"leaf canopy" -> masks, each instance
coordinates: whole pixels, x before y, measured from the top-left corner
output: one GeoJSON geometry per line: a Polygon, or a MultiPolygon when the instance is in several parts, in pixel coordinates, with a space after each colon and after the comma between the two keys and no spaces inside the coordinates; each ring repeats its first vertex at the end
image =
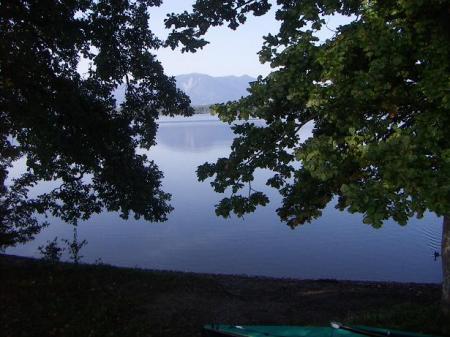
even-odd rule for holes
{"type": "Polygon", "coordinates": [[[163,221],[172,208],[169,204],[170,195],[161,190],[162,173],[153,161],[137,149],[148,149],[155,144],[156,120],[159,114],[192,114],[188,97],[176,88],[174,79],[166,76],[153,52],[164,44],[149,29],[149,7],[160,6],[161,0],[38,0],[6,0],[0,2],[0,150],[0,247],[26,241],[44,225],[36,217],[37,213],[56,216],[68,222],[75,223],[103,210],[118,211],[125,219],[131,214],[153,221],[163,221]],[[37,184],[46,181],[56,182],[59,187],[33,197],[33,189],[37,184]],[[26,171],[16,179],[9,178],[11,168],[19,159],[25,161],[26,171]],[[118,107],[112,93],[120,85],[126,85],[126,100],[118,107]],[[90,65],[84,75],[79,72],[81,64],[90,65]]]}
{"type": "MultiPolygon", "coordinates": [[[[233,212],[240,215],[268,202],[267,197],[251,189],[249,195],[240,193],[253,178],[256,169],[271,169],[274,173],[266,184],[279,190],[283,198],[282,206],[277,210],[280,217],[293,227],[319,217],[326,206],[336,198],[338,209],[364,213],[364,222],[380,227],[385,219],[391,218],[404,225],[411,216],[421,217],[427,210],[439,215],[450,214],[450,8],[448,0],[397,0],[381,1],[343,0],[306,0],[300,1],[278,0],[276,19],[282,21],[279,34],[266,36],[264,45],[259,54],[262,62],[269,62],[274,71],[265,78],[261,77],[251,85],[251,95],[238,101],[215,106],[215,111],[223,121],[231,123],[238,119],[260,118],[266,122],[263,128],[250,122],[233,126],[236,135],[229,158],[221,158],[215,163],[206,163],[198,168],[198,179],[213,178],[211,184],[218,193],[232,189],[232,197],[223,199],[217,206],[216,213],[226,217],[233,212]],[[325,26],[327,15],[348,15],[349,23],[339,27],[333,37],[322,43],[318,41],[317,32],[325,26]],[[299,139],[299,129],[311,121],[314,125],[313,136],[304,142],[299,139]]],[[[205,1],[197,1],[192,13],[171,16],[165,23],[174,30],[169,38],[173,47],[182,44],[185,50],[200,48],[205,42],[202,37],[208,27],[227,23],[232,28],[246,21],[241,17],[253,12],[258,15],[268,11],[270,4],[265,0],[236,1],[205,8],[205,1]]]]}

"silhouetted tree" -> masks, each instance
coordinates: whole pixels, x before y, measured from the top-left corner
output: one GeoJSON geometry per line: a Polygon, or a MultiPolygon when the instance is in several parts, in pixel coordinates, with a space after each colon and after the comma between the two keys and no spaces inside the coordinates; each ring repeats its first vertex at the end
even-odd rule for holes
{"type": "Polygon", "coordinates": [[[161,65],[152,53],[163,44],[149,29],[149,8],[161,4],[160,0],[1,0],[0,5],[0,216],[0,246],[4,247],[30,239],[46,223],[38,221],[37,214],[53,215],[71,223],[75,223],[103,210],[116,211],[125,219],[131,214],[152,221],[164,221],[171,208],[168,202],[171,196],[161,190],[162,173],[146,155],[137,152],[138,148],[148,149],[155,144],[156,120],[159,114],[192,114],[188,97],[176,89],[174,79],[166,76],[161,65]],[[53,181],[59,185],[52,190],[38,195],[31,190],[42,181],[53,181]],[[118,107],[112,95],[113,90],[123,83],[126,87],[125,101],[118,107]],[[26,171],[12,179],[10,169],[17,160],[25,161],[26,171]],[[78,72],[83,61],[89,67],[83,75],[78,72]]]}

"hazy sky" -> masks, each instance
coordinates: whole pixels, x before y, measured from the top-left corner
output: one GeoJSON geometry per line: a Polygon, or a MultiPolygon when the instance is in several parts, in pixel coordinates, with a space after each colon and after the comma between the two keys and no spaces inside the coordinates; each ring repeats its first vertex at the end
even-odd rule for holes
{"type": "MultiPolygon", "coordinates": [[[[260,63],[257,53],[261,49],[263,42],[263,36],[269,33],[277,34],[280,24],[275,18],[276,7],[272,6],[271,10],[264,16],[256,17],[249,15],[246,23],[234,31],[225,26],[212,28],[205,37],[210,43],[195,53],[182,53],[178,50],[172,50],[168,48],[156,51],[159,60],[163,65],[167,74],[172,76],[191,73],[202,73],[214,76],[241,75],[249,75],[255,77],[259,75],[267,75],[270,71],[270,65],[260,63]]],[[[164,0],[162,6],[150,8],[150,28],[159,38],[165,38],[169,32],[164,26],[164,20],[169,12],[180,13],[186,10],[190,11],[195,0],[164,0]]],[[[335,29],[338,25],[348,22],[348,18],[340,16],[327,18],[327,25],[332,30],[325,28],[318,35],[321,40],[325,40],[333,35],[332,29],[335,29]]],[[[83,60],[79,66],[79,71],[84,74],[88,68],[87,62],[83,60]]]]}
{"type": "MultiPolygon", "coordinates": [[[[264,16],[256,17],[249,15],[246,23],[234,31],[225,26],[212,28],[205,37],[211,43],[195,53],[182,53],[178,50],[162,49],[157,52],[158,58],[162,63],[168,75],[175,75],[198,72],[215,76],[234,75],[242,75],[246,74],[251,76],[266,75],[271,71],[269,65],[260,63],[257,53],[263,44],[263,36],[269,33],[277,34],[280,24],[275,18],[276,8],[273,4],[271,11],[264,16]]],[[[158,8],[152,8],[150,12],[150,27],[159,37],[166,37],[169,31],[164,29],[164,20],[168,12],[180,13],[186,10],[190,11],[194,0],[164,0],[162,6],[158,8]]],[[[341,24],[347,23],[351,19],[341,16],[327,17],[327,26],[331,29],[325,28],[318,35],[321,40],[331,37],[335,28],[341,24]]]]}
{"type": "MultiPolygon", "coordinates": [[[[226,27],[217,27],[210,30],[205,38],[211,43],[195,53],[182,53],[177,50],[163,49],[156,52],[168,75],[176,75],[197,72],[215,76],[228,75],[242,75],[247,74],[252,76],[265,75],[270,71],[270,66],[260,64],[257,53],[261,48],[263,41],[262,36],[270,32],[277,33],[280,24],[274,18],[274,9],[269,13],[260,17],[249,16],[247,22],[234,31],[226,27]]],[[[166,37],[169,31],[164,29],[163,21],[167,13],[180,13],[185,10],[190,11],[193,0],[165,0],[160,8],[151,8],[150,15],[150,27],[159,37],[166,37]]]]}

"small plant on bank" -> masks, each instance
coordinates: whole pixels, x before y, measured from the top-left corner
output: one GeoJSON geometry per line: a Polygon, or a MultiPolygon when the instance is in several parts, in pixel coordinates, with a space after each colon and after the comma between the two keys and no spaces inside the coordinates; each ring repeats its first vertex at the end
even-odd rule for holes
{"type": "Polygon", "coordinates": [[[82,240],[81,243],[78,239],[77,229],[78,228],[74,227],[72,240],[70,241],[67,239],[60,239],[68,248],[64,248],[58,245],[58,237],[56,237],[51,241],[47,241],[46,245],[39,246],[38,249],[42,259],[48,262],[55,263],[60,261],[63,252],[67,250],[69,254],[69,258],[74,262],[72,263],[78,264],[83,257],[80,253],[81,249],[88,243],[87,240],[82,240]]]}
{"type": "Polygon", "coordinates": [[[70,259],[74,262],[72,263],[78,264],[79,262],[83,257],[80,253],[81,249],[88,243],[85,239],[80,242],[78,240],[77,228],[75,226],[73,232],[73,237],[72,241],[65,239],[61,240],[66,243],[69,254],[70,259]]]}
{"type": "Polygon", "coordinates": [[[46,245],[39,246],[38,249],[42,257],[42,259],[48,262],[54,263],[59,262],[61,257],[62,253],[65,249],[59,246],[58,243],[58,238],[56,237],[51,241],[47,241],[46,245]]]}

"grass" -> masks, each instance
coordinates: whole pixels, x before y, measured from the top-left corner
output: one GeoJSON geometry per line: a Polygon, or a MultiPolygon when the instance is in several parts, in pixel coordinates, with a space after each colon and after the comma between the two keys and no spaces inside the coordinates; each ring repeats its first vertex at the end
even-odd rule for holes
{"type": "Polygon", "coordinates": [[[0,336],[201,336],[201,326],[208,323],[251,324],[327,325],[329,321],[336,320],[348,323],[396,328],[428,333],[445,334],[438,307],[440,290],[438,285],[356,282],[340,282],[331,280],[311,281],[212,275],[152,271],[97,265],[49,264],[36,260],[5,256],[0,256],[0,304],[0,336]]]}
{"type": "Polygon", "coordinates": [[[433,304],[421,305],[414,303],[400,303],[388,308],[384,308],[381,310],[374,310],[366,312],[360,312],[354,315],[348,316],[348,323],[357,325],[361,324],[371,326],[388,327],[392,329],[411,331],[419,331],[432,334],[441,335],[448,335],[448,324],[444,318],[440,315],[440,308],[438,303],[433,304]]]}

